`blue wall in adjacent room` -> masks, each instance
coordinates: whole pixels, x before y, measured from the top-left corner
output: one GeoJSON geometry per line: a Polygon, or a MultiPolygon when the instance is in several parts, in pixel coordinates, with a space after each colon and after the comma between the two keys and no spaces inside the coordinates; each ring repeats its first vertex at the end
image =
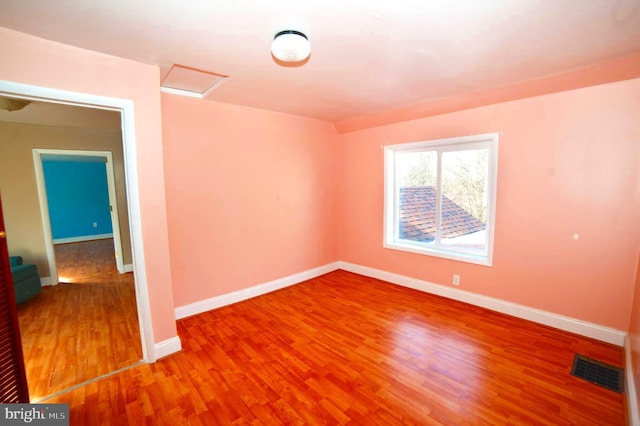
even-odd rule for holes
{"type": "Polygon", "coordinates": [[[43,167],[53,239],[74,238],[108,234],[112,233],[109,198],[105,163],[93,161],[89,162],[50,160],[43,158],[43,167]],[[97,227],[92,226],[96,223],[97,227]]]}

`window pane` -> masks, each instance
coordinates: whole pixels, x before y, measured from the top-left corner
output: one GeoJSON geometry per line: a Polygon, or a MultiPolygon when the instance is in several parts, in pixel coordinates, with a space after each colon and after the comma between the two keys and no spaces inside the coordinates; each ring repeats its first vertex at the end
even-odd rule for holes
{"type": "Polygon", "coordinates": [[[396,180],[397,184],[396,195],[398,199],[398,235],[400,239],[426,243],[435,241],[436,219],[435,213],[437,173],[437,151],[424,151],[422,152],[397,152],[396,157],[396,167],[397,173],[396,180]]]}
{"type": "Polygon", "coordinates": [[[488,148],[468,150],[443,152],[441,159],[442,187],[440,236],[442,244],[471,249],[486,250],[486,229],[488,194],[488,148]]]}

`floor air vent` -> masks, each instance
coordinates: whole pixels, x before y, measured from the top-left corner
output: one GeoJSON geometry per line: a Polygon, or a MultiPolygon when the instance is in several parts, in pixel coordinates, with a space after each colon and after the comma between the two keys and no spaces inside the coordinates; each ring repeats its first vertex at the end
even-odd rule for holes
{"type": "Polygon", "coordinates": [[[619,393],[623,393],[624,382],[623,381],[623,369],[615,366],[598,361],[580,354],[576,354],[575,356],[571,374],[577,377],[619,393]]]}

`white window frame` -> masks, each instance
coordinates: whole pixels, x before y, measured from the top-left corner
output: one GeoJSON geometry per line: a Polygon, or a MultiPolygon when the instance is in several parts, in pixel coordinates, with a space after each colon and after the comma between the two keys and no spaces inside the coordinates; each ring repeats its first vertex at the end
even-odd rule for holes
{"type": "MultiPolygon", "coordinates": [[[[398,250],[488,266],[493,266],[493,251],[494,241],[498,161],[498,133],[485,134],[416,142],[384,146],[384,215],[383,248],[398,250]],[[399,212],[396,180],[396,153],[428,151],[438,151],[438,174],[437,193],[440,194],[441,178],[441,157],[443,152],[447,152],[488,147],[488,193],[486,231],[486,251],[483,255],[472,251],[467,251],[463,248],[422,243],[399,238],[399,212]]],[[[436,216],[438,229],[440,223],[438,214],[436,216]]],[[[438,200],[436,209],[440,209],[440,201],[438,200]]]]}

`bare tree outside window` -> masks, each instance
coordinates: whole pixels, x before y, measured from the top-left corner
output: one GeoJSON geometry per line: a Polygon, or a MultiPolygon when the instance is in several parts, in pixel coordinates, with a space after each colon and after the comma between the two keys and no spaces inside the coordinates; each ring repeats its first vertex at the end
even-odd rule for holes
{"type": "Polygon", "coordinates": [[[442,157],[442,183],[443,195],[449,198],[476,218],[482,222],[486,223],[488,179],[488,149],[476,149],[474,150],[443,152],[442,157]]]}
{"type": "Polygon", "coordinates": [[[423,151],[421,152],[410,152],[398,154],[398,160],[399,168],[402,172],[400,187],[413,187],[430,186],[435,188],[437,183],[437,151],[423,151]]]}
{"type": "MultiPolygon", "coordinates": [[[[442,185],[443,195],[453,201],[483,223],[486,222],[487,205],[488,163],[488,149],[475,149],[471,150],[443,152],[441,160],[442,164],[442,185]]],[[[436,187],[437,181],[437,151],[432,151],[402,153],[398,160],[402,173],[400,180],[400,187],[414,187],[427,186],[436,187]]]]}

